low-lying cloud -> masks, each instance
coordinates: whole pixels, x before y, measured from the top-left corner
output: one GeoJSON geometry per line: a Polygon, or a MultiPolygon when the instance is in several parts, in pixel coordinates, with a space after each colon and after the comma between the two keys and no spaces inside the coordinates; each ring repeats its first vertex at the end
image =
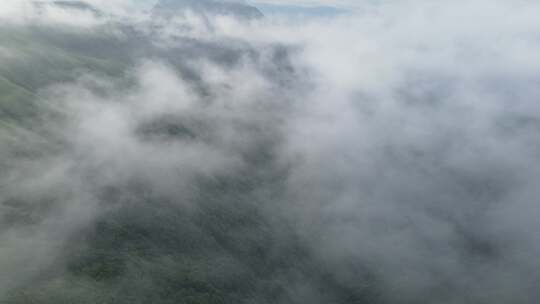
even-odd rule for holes
{"type": "MultiPolygon", "coordinates": [[[[540,127],[539,78],[538,4],[532,1],[476,1],[432,3],[427,1],[369,4],[351,14],[297,21],[284,18],[240,19],[230,16],[211,16],[190,12],[164,17],[145,10],[131,16],[118,6],[112,11],[94,4],[108,14],[91,16],[77,35],[99,36],[105,50],[110,42],[126,52],[120,72],[84,68],[64,82],[51,82],[32,93],[43,112],[36,121],[0,138],[7,151],[0,154],[0,165],[5,168],[0,187],[0,271],[13,274],[0,280],[0,297],[32,282],[42,282],[51,267],[70,252],[70,242],[112,209],[143,200],[168,202],[189,214],[203,207],[197,205],[206,192],[213,194],[212,202],[221,201],[218,190],[227,187],[222,180],[252,179],[248,185],[222,200],[240,201],[246,191],[271,231],[279,231],[283,222],[288,223],[286,234],[294,235],[309,253],[309,260],[323,268],[341,290],[352,290],[363,295],[349,301],[381,303],[533,303],[538,296],[540,246],[536,179],[540,177],[538,132],[540,127]],[[211,190],[200,185],[216,185],[211,190]]],[[[277,301],[285,303],[320,303],[345,300],[320,290],[306,270],[290,269],[272,278],[286,282],[288,290],[277,301]]],[[[23,28],[38,23],[57,28],[73,15],[49,14],[28,18],[18,13],[24,4],[0,5],[23,28]]],[[[0,45],[0,60],[16,61],[10,45],[0,45]]],[[[272,241],[278,257],[289,238],[276,235],[272,241]]],[[[78,53],[78,47],[62,41],[58,47],[78,53]]],[[[115,61],[117,54],[111,51],[95,58],[115,61]]],[[[125,276],[127,282],[137,267],[132,266],[125,276]]],[[[233,274],[243,268],[235,264],[233,274]]]]}

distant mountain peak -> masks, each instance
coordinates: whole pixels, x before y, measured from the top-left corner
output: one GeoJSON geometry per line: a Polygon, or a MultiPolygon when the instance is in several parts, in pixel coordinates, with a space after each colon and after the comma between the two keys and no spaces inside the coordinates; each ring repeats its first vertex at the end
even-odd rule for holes
{"type": "Polygon", "coordinates": [[[162,15],[174,15],[180,11],[189,10],[207,15],[207,14],[214,15],[231,15],[237,17],[252,19],[262,17],[263,15],[257,8],[237,1],[201,0],[160,0],[154,7],[153,12],[162,15]]]}
{"type": "Polygon", "coordinates": [[[97,16],[101,16],[104,14],[100,10],[88,3],[83,1],[79,1],[75,0],[71,1],[65,0],[58,0],[54,1],[35,1],[34,4],[37,8],[54,7],[68,10],[83,11],[89,12],[97,16]]]}

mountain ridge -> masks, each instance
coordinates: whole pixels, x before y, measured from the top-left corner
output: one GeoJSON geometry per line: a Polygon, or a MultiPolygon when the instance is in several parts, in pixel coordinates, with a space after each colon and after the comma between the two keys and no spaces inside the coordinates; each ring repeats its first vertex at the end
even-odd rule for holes
{"type": "Polygon", "coordinates": [[[157,14],[164,15],[173,15],[181,11],[190,10],[196,13],[215,15],[229,15],[242,18],[254,19],[263,17],[263,14],[256,7],[238,2],[228,1],[204,0],[197,1],[195,0],[161,0],[153,7],[152,11],[157,14]]]}

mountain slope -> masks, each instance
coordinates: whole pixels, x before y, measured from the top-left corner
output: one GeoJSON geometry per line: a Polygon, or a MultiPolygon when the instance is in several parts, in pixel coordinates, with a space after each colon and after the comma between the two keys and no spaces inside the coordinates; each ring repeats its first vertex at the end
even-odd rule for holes
{"type": "MultiPolygon", "coordinates": [[[[295,232],[294,224],[280,206],[285,188],[286,168],[279,164],[273,151],[280,140],[279,131],[266,129],[261,121],[225,113],[207,116],[204,104],[218,103],[220,96],[213,91],[217,89],[189,64],[193,60],[206,60],[221,67],[235,69],[247,59],[262,67],[271,81],[294,77],[282,46],[269,46],[270,64],[263,62],[267,56],[240,41],[231,45],[180,38],[170,46],[156,45],[154,36],[123,23],[110,23],[91,30],[68,30],[55,27],[26,26],[1,29],[0,45],[17,54],[17,58],[0,67],[0,139],[4,154],[0,154],[0,163],[10,174],[0,179],[0,186],[11,189],[0,196],[2,237],[7,241],[11,234],[26,232],[24,239],[37,244],[53,238],[54,248],[45,247],[51,260],[19,267],[23,270],[13,282],[0,281],[2,303],[297,303],[307,294],[317,294],[320,302],[332,301],[354,303],[373,296],[354,284],[342,284],[332,274],[332,266],[323,264],[309,253],[308,247],[295,232]],[[108,161],[102,156],[95,160],[79,149],[79,142],[89,135],[80,132],[72,139],[68,133],[86,120],[92,129],[99,128],[99,112],[81,112],[82,118],[71,124],[70,105],[78,105],[87,93],[97,95],[87,106],[100,105],[99,98],[111,98],[106,104],[124,104],[131,109],[130,96],[142,86],[132,75],[142,57],[167,63],[176,75],[192,88],[204,111],[192,113],[185,118],[182,112],[153,116],[135,124],[133,131],[136,141],[145,146],[169,147],[180,143],[186,147],[170,155],[170,166],[175,167],[175,157],[193,145],[206,145],[229,150],[242,164],[239,169],[223,173],[203,173],[196,167],[193,176],[171,170],[168,180],[149,181],[143,174],[121,174],[106,182],[108,170],[99,163],[108,161]],[[68,213],[89,195],[93,202],[84,202],[102,211],[74,228],[53,215],[68,213]],[[103,78],[112,84],[90,81],[91,86],[60,103],[63,95],[55,91],[58,86],[76,87],[88,77],[103,78]],[[222,129],[231,128],[245,143],[233,148],[220,141],[222,129]],[[32,191],[10,187],[17,178],[37,184],[32,191]],[[189,187],[172,196],[167,183],[183,188],[186,182],[189,187]],[[68,232],[58,234],[57,224],[68,232]],[[40,174],[53,174],[41,180],[40,174]]],[[[211,1],[192,4],[164,1],[159,8],[176,9],[185,5],[214,13],[233,13],[251,17],[259,14],[253,9],[242,5],[225,3],[215,6],[211,1]]],[[[92,149],[107,150],[95,141],[90,141],[92,149]]],[[[145,97],[144,102],[151,102],[154,97],[145,97]]],[[[104,132],[116,132],[112,127],[104,132]]],[[[155,170],[150,162],[148,170],[155,170]]],[[[21,259],[31,259],[22,254],[21,259]]]]}

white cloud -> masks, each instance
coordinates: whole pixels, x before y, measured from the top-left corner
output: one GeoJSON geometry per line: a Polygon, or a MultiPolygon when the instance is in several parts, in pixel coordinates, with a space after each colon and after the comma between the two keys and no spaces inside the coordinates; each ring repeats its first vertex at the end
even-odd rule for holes
{"type": "MultiPolygon", "coordinates": [[[[98,182],[108,185],[138,177],[162,194],[174,197],[185,195],[194,174],[210,176],[241,169],[243,153],[258,145],[261,134],[276,132],[276,153],[288,171],[286,181],[286,209],[316,255],[344,271],[335,274],[346,282],[350,260],[375,268],[389,302],[461,303],[466,302],[527,303],[527,296],[538,294],[534,284],[539,278],[537,257],[540,253],[538,214],[536,181],[540,175],[538,143],[540,46],[538,32],[540,4],[535,2],[475,1],[412,1],[386,2],[352,15],[322,20],[265,19],[246,23],[222,16],[208,22],[213,26],[202,29],[202,19],[187,15],[174,22],[165,22],[150,40],[167,42],[162,48],[178,46],[186,38],[226,49],[230,46],[244,46],[250,51],[232,47],[241,59],[229,65],[209,60],[203,50],[197,60],[180,53],[179,59],[190,58],[186,65],[194,70],[206,94],[200,94],[167,63],[141,59],[131,73],[136,83],[136,89],[106,98],[97,96],[84,81],[52,89],[65,104],[73,121],[67,136],[72,147],[66,163],[78,165],[80,175],[98,167],[98,182]],[[192,121],[203,138],[199,141],[140,138],[138,127],[168,115],[180,121],[192,121]],[[272,68],[282,68],[269,50],[277,44],[285,48],[296,79],[280,79],[288,73],[272,75],[272,68]],[[192,30],[178,27],[178,23],[192,26],[192,30]],[[442,288],[450,292],[437,294],[442,288]]],[[[275,4],[322,5],[322,1],[271,1],[275,4]]],[[[340,7],[360,7],[351,1],[323,2],[340,7]]],[[[31,247],[24,240],[14,245],[15,251],[31,247]]],[[[115,92],[115,82],[104,79],[106,89],[115,92]]]]}

